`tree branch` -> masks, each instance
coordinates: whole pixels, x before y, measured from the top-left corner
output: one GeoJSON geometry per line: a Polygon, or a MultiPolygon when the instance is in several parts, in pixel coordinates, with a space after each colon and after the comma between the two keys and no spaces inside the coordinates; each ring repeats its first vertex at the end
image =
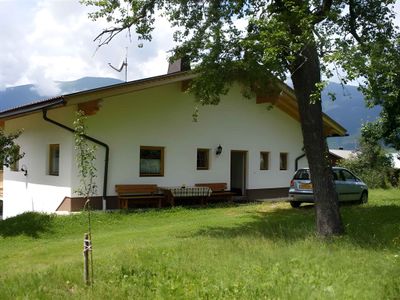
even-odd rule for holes
{"type": "Polygon", "coordinates": [[[315,24],[319,23],[325,19],[327,15],[330,11],[332,6],[333,0],[324,0],[319,10],[317,10],[314,14],[315,19],[314,20],[314,24],[315,24]]]}
{"type": "Polygon", "coordinates": [[[147,1],[139,10],[136,16],[135,12],[132,17],[126,16],[121,26],[117,27],[113,27],[105,29],[98,35],[97,35],[93,41],[98,41],[99,43],[98,47],[109,44],[110,41],[118,34],[126,29],[130,29],[133,25],[138,24],[144,19],[146,18],[148,12],[153,12],[156,0],[151,1],[147,1]]]}
{"type": "Polygon", "coordinates": [[[116,27],[105,29],[98,35],[94,38],[94,42],[98,41],[99,43],[98,47],[109,44],[110,41],[117,35],[124,30],[129,28],[134,24],[132,21],[131,23],[120,27],[116,27]],[[104,41],[103,39],[104,37],[104,41]]]}
{"type": "Polygon", "coordinates": [[[355,4],[354,0],[349,0],[349,14],[350,18],[349,20],[350,32],[359,44],[363,45],[364,43],[362,38],[358,35],[356,27],[356,20],[357,16],[354,9],[355,9],[355,4]]]}

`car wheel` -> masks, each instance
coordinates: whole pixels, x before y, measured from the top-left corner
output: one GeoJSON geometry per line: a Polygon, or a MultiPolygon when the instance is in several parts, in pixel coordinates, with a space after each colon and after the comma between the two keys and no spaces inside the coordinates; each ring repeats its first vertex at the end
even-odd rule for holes
{"type": "Polygon", "coordinates": [[[299,208],[301,204],[301,202],[297,201],[290,201],[290,205],[294,208],[299,208]]]}
{"type": "Polygon", "coordinates": [[[364,204],[368,202],[368,194],[365,190],[361,195],[360,200],[359,199],[360,204],[364,204]]]}

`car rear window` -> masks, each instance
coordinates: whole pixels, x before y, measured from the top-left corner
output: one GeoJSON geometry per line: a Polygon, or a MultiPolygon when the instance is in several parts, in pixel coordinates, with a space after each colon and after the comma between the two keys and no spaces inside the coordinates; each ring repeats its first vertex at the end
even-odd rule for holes
{"type": "Polygon", "coordinates": [[[298,180],[308,180],[310,179],[309,172],[308,170],[302,169],[298,171],[297,170],[296,174],[295,174],[293,179],[298,180]]]}

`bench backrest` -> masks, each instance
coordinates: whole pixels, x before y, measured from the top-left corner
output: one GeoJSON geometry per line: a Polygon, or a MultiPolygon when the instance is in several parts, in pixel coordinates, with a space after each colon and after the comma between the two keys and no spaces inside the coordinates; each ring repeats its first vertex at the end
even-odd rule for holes
{"type": "Polygon", "coordinates": [[[199,184],[195,184],[195,186],[202,187],[209,187],[213,192],[217,192],[224,191],[227,189],[227,183],[197,183],[199,184]]]}
{"type": "Polygon", "coordinates": [[[147,193],[155,193],[159,190],[158,189],[157,185],[151,184],[144,184],[136,185],[132,184],[129,184],[125,185],[117,185],[115,186],[115,190],[119,195],[124,194],[128,194],[147,193]]]}

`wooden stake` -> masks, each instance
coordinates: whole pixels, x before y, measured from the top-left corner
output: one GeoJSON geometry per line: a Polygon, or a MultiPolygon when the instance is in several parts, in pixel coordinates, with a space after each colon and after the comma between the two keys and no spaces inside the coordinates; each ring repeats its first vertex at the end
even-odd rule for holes
{"type": "Polygon", "coordinates": [[[90,234],[86,233],[84,235],[84,247],[83,251],[84,261],[84,281],[86,285],[90,285],[91,280],[90,282],[89,255],[89,251],[91,251],[91,243],[89,239],[89,235],[90,234]]]}

